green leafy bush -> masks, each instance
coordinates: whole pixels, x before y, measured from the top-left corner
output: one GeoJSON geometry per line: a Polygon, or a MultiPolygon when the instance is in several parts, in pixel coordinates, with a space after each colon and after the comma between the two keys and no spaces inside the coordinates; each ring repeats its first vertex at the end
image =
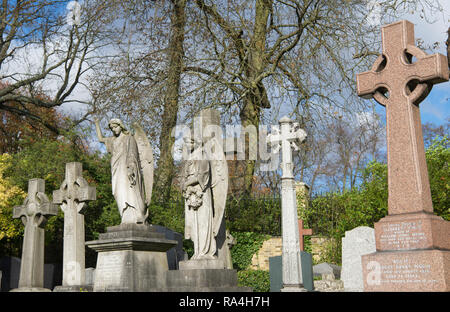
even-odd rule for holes
{"type": "Polygon", "coordinates": [[[270,284],[269,271],[259,270],[243,270],[238,272],[238,286],[242,286],[251,287],[254,292],[270,292],[270,284]]]}
{"type": "Polygon", "coordinates": [[[261,247],[264,241],[271,237],[269,235],[252,232],[230,232],[236,241],[236,245],[233,246],[230,251],[233,263],[233,267],[239,271],[246,270],[251,263],[252,257],[261,247]]]}

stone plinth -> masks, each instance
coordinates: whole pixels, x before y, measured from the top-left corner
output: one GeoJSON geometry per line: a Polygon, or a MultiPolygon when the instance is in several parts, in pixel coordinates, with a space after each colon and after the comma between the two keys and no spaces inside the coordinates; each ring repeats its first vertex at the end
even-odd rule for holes
{"type": "Polygon", "coordinates": [[[134,224],[123,224],[107,228],[107,232],[99,235],[99,240],[86,242],[86,245],[98,252],[97,264],[93,289],[94,292],[102,292],[106,291],[121,292],[138,292],[153,291],[158,288],[164,288],[165,274],[168,270],[168,264],[166,251],[175,246],[177,242],[173,240],[164,239],[164,234],[156,232],[151,226],[134,224]]]}
{"type": "Polygon", "coordinates": [[[434,250],[399,251],[393,252],[386,251],[373,253],[362,257],[364,281],[364,289],[367,291],[393,291],[412,292],[425,291],[429,292],[446,291],[450,291],[450,252],[450,251],[434,250]]]}
{"type": "Polygon", "coordinates": [[[184,270],[203,269],[225,269],[226,267],[224,261],[223,261],[219,259],[199,259],[197,260],[180,261],[179,264],[179,270],[184,270]]]}
{"type": "Polygon", "coordinates": [[[181,261],[179,264],[180,270],[171,270],[166,272],[166,287],[156,291],[175,292],[248,292],[253,291],[248,287],[241,287],[237,285],[237,271],[233,269],[225,269],[225,265],[223,261],[219,260],[190,260],[186,261],[181,261]]]}
{"type": "Polygon", "coordinates": [[[375,231],[376,247],[377,251],[409,250],[414,249],[429,249],[433,248],[446,250],[450,250],[450,222],[446,221],[440,217],[427,213],[410,213],[412,214],[390,215],[382,219],[375,224],[375,231]]]}
{"type": "Polygon", "coordinates": [[[410,213],[412,214],[390,215],[375,223],[376,252],[362,256],[362,260],[365,291],[450,291],[450,240],[450,222],[444,220],[440,217],[426,213],[410,213]]]}

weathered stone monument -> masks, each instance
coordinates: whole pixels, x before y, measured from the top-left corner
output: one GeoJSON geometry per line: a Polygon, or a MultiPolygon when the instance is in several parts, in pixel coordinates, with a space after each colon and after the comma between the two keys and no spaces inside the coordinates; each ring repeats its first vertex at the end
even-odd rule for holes
{"type": "Polygon", "coordinates": [[[194,134],[184,137],[186,155],[184,161],[180,182],[185,202],[185,238],[193,240],[194,248],[194,254],[189,260],[179,262],[179,271],[166,271],[166,291],[250,291],[249,287],[237,287],[237,270],[228,269],[226,263],[229,256],[224,251],[228,249],[224,219],[224,215],[228,186],[228,169],[223,148],[223,141],[218,112],[211,110],[201,112],[194,122],[194,134]]]}
{"type": "Polygon", "coordinates": [[[281,149],[282,153],[282,160],[281,164],[282,170],[282,185],[281,189],[282,205],[282,239],[283,243],[282,247],[283,251],[282,257],[283,277],[283,287],[282,291],[306,291],[302,283],[302,272],[300,251],[297,210],[297,203],[293,172],[292,148],[299,150],[298,144],[306,139],[306,132],[299,128],[297,123],[293,123],[289,117],[284,117],[279,120],[280,126],[279,131],[274,128],[267,138],[268,143],[272,145],[272,151],[275,152],[281,149]]]}
{"type": "Polygon", "coordinates": [[[366,226],[361,226],[345,232],[345,237],[342,238],[342,263],[341,280],[343,281],[345,290],[347,291],[360,292],[364,290],[363,285],[363,274],[362,269],[361,256],[373,253],[376,251],[375,242],[375,234],[374,229],[366,226]]]}
{"type": "Polygon", "coordinates": [[[420,117],[419,104],[430,92],[434,84],[448,81],[449,77],[447,60],[444,55],[438,54],[428,55],[414,45],[414,25],[405,20],[382,27],[382,54],[375,62],[371,70],[357,75],[357,85],[358,95],[367,98],[374,98],[377,102],[386,107],[388,171],[388,215],[375,224],[376,252],[362,257],[364,284],[364,291],[450,291],[450,223],[433,214],[433,211],[420,117]]]}
{"type": "Polygon", "coordinates": [[[44,246],[45,232],[44,227],[49,216],[56,215],[58,211],[57,206],[51,203],[45,193],[45,181],[42,179],[30,179],[28,185],[28,194],[22,206],[13,207],[13,218],[21,218],[25,228],[24,238],[22,252],[20,275],[18,288],[10,291],[35,291],[39,292],[50,291],[49,289],[43,288],[44,282],[44,246]]]}
{"type": "Polygon", "coordinates": [[[65,179],[62,183],[60,189],[53,192],[53,203],[59,205],[64,213],[64,234],[63,257],[63,277],[62,286],[55,287],[54,291],[69,291],[92,290],[90,286],[85,285],[85,242],[84,211],[88,201],[96,200],[96,191],[95,187],[91,187],[82,176],[82,164],[78,162],[71,162],[66,164],[65,179]]]}
{"type": "Polygon", "coordinates": [[[112,179],[112,189],[122,220],[120,225],[108,227],[106,233],[100,234],[98,240],[86,242],[87,246],[98,252],[93,291],[98,292],[108,291],[133,292],[139,292],[152,291],[165,286],[165,274],[168,270],[167,250],[177,245],[177,241],[166,239],[164,233],[160,233],[145,221],[148,215],[147,206],[150,202],[153,182],[153,157],[150,145],[144,131],[137,123],[133,125],[136,134],[131,135],[120,120],[112,119],[108,124],[114,136],[105,138],[101,133],[98,121],[96,123],[97,134],[100,141],[106,144],[108,150],[112,155],[111,161],[112,179]]]}

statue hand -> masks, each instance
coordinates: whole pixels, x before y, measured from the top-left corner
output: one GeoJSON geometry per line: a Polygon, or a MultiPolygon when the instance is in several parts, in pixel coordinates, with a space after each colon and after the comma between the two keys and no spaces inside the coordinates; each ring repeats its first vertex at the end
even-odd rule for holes
{"type": "Polygon", "coordinates": [[[134,171],[132,167],[128,167],[128,178],[132,186],[136,185],[136,176],[134,171]]]}

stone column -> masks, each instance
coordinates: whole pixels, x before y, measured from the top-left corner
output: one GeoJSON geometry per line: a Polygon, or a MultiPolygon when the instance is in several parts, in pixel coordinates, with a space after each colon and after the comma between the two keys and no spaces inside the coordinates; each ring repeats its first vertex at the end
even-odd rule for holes
{"type": "Polygon", "coordinates": [[[281,196],[282,222],[282,269],[283,287],[280,291],[306,291],[302,283],[302,275],[297,212],[297,203],[294,178],[293,173],[292,148],[299,149],[297,144],[302,142],[306,137],[306,133],[295,124],[287,117],[284,117],[279,120],[280,126],[280,131],[275,130],[268,137],[268,141],[276,149],[281,149],[282,155],[282,160],[281,164],[282,170],[281,196]]]}

